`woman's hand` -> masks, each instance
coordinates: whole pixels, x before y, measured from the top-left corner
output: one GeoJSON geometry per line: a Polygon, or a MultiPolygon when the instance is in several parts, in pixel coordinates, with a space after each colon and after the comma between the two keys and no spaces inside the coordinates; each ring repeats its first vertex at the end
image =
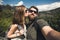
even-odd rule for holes
{"type": "Polygon", "coordinates": [[[24,29],[21,29],[20,32],[21,35],[25,34],[24,33],[24,29]]]}
{"type": "Polygon", "coordinates": [[[20,36],[24,34],[24,30],[22,28],[19,32],[15,33],[17,38],[17,36],[20,36]]]}

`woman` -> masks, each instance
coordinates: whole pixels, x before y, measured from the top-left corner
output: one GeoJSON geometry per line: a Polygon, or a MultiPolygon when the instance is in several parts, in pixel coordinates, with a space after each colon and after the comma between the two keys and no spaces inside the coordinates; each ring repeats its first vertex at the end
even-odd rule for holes
{"type": "Polygon", "coordinates": [[[24,5],[20,5],[22,6],[16,6],[16,9],[14,15],[13,22],[9,31],[7,34],[7,37],[10,38],[12,39],[10,40],[26,40],[26,30],[25,21],[25,17],[28,16],[26,8],[24,5]]]}

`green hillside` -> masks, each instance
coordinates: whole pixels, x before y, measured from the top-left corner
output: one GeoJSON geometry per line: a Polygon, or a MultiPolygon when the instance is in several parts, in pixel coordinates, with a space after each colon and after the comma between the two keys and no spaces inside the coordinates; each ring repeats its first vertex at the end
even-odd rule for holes
{"type": "MultiPolygon", "coordinates": [[[[2,31],[3,32],[6,31],[9,26],[12,22],[14,10],[15,7],[12,7],[8,5],[0,5],[0,36],[2,31]]],[[[49,23],[51,27],[58,31],[60,31],[60,8],[58,8],[53,10],[47,11],[45,11],[39,12],[39,18],[43,18],[44,19],[49,23]]]]}

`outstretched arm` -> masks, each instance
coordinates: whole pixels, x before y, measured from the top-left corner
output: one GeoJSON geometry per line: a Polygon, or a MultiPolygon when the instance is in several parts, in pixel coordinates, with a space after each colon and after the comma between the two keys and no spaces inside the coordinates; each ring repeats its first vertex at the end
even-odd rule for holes
{"type": "Polygon", "coordinates": [[[60,40],[60,32],[56,31],[49,26],[44,26],[41,31],[42,31],[43,34],[47,40],[60,40]]]}
{"type": "Polygon", "coordinates": [[[52,29],[46,21],[42,19],[38,20],[37,19],[37,24],[38,24],[42,33],[46,39],[47,40],[60,40],[60,32],[56,31],[57,30],[52,29]]]}

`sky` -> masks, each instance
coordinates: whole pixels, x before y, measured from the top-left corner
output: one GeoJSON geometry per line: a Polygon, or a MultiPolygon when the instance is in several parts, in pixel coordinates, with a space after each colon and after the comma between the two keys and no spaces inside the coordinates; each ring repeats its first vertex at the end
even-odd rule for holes
{"type": "Polygon", "coordinates": [[[45,11],[54,9],[60,7],[60,0],[0,0],[0,5],[5,5],[10,4],[8,5],[15,6],[24,5],[28,8],[31,6],[36,6],[39,10],[40,11],[45,11]]]}

